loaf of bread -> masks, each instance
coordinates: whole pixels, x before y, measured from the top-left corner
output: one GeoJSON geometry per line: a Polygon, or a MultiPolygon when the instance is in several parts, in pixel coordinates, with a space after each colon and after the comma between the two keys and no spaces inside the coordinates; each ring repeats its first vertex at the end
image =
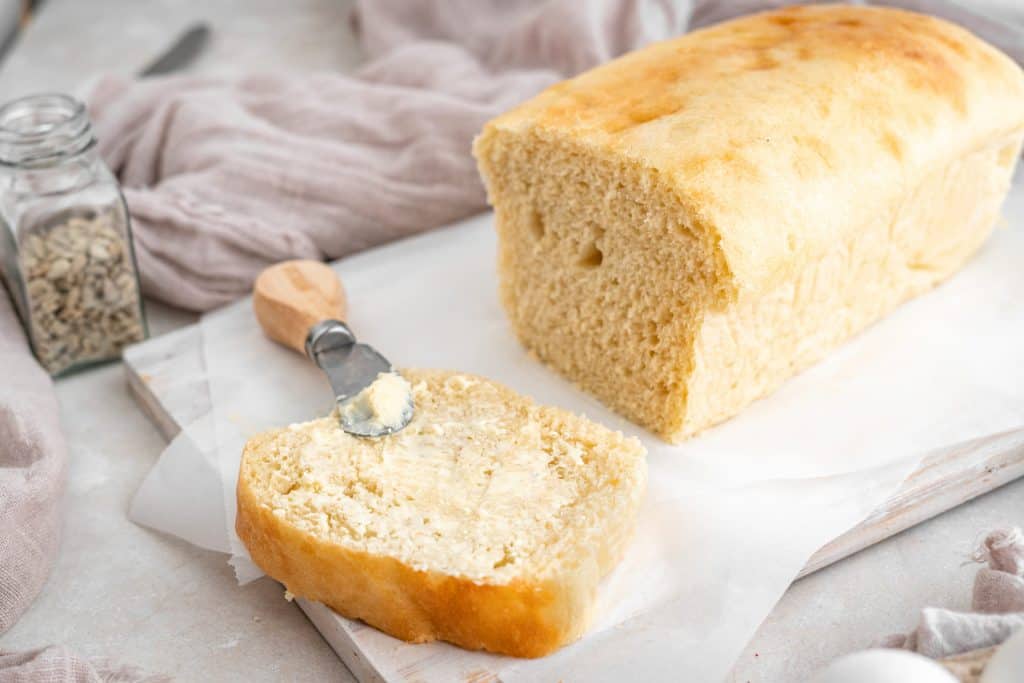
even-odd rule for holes
{"type": "Polygon", "coordinates": [[[416,411],[413,421],[399,433],[375,439],[352,437],[341,430],[335,415],[264,434],[246,444],[238,477],[236,530],[256,564],[295,595],[323,602],[347,617],[360,619],[396,637],[416,642],[440,639],[468,648],[524,657],[539,657],[579,637],[589,622],[598,582],[620,558],[631,535],[646,482],[645,451],[638,441],[557,408],[543,407],[501,385],[479,377],[438,371],[407,371],[403,373],[412,384],[416,411]]]}
{"type": "Polygon", "coordinates": [[[958,26],[906,11],[837,5],[796,7],[734,20],[635,52],[556,86],[487,124],[474,146],[497,217],[501,297],[517,335],[540,358],[616,410],[673,442],[728,418],[902,303],[952,275],[979,248],[994,225],[1024,136],[1024,75],[1009,58],[958,26]]]}

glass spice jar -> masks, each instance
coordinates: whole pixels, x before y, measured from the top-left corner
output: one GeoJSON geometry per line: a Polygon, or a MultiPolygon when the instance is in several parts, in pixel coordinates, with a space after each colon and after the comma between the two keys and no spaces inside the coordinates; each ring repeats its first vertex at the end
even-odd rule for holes
{"type": "Polygon", "coordinates": [[[139,286],[128,213],[116,179],[100,159],[84,104],[66,95],[48,94],[21,98],[0,107],[0,272],[25,328],[33,350],[41,365],[53,375],[119,356],[123,346],[146,338],[147,328],[139,286]]]}

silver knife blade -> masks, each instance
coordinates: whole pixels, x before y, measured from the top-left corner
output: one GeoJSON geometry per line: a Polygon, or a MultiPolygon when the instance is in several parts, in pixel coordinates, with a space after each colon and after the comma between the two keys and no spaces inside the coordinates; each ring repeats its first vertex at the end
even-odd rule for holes
{"type": "Polygon", "coordinates": [[[348,326],[337,320],[325,320],[313,327],[307,336],[306,345],[307,355],[324,371],[335,394],[336,404],[343,409],[340,416],[343,429],[351,434],[373,437],[394,433],[404,428],[413,417],[414,407],[411,394],[406,397],[400,420],[395,424],[380,424],[373,415],[363,414],[358,410],[350,413],[344,409],[347,403],[358,399],[358,395],[372,384],[382,374],[395,372],[391,363],[373,347],[358,342],[348,326]]]}
{"type": "Polygon", "coordinates": [[[169,48],[146,67],[138,73],[140,77],[159,75],[169,73],[183,68],[193,61],[203,49],[208,41],[210,33],[210,27],[204,23],[198,23],[188,28],[169,48]]]}

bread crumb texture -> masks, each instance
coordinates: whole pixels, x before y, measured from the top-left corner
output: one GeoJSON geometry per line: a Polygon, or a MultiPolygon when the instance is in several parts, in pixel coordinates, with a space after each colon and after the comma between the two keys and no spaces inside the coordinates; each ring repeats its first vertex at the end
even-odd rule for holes
{"type": "Polygon", "coordinates": [[[473,147],[497,216],[501,297],[519,339],[540,358],[624,415],[675,442],[731,416],[905,301],[955,273],[987,238],[1009,185],[1024,133],[1024,75],[1014,61],[959,27],[931,17],[888,8],[824,5],[796,7],[741,18],[642,49],[560,84],[487,124],[473,147]]]}
{"type": "Polygon", "coordinates": [[[541,406],[503,386],[481,377],[442,371],[409,370],[402,373],[412,383],[416,413],[411,423],[399,433],[375,439],[354,437],[341,430],[335,415],[260,435],[246,444],[239,477],[237,531],[257,564],[296,595],[324,602],[343,614],[360,619],[406,640],[444,639],[463,646],[521,656],[539,656],[579,636],[587,624],[598,580],[618,561],[631,534],[646,482],[645,451],[638,441],[560,409],[541,406]]]}

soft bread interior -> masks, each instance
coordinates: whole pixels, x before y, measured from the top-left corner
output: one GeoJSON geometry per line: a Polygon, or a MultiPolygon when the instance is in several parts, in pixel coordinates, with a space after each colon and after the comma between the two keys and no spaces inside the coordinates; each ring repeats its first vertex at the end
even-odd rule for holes
{"type": "Polygon", "coordinates": [[[539,357],[626,417],[668,435],[680,428],[685,420],[688,378],[693,364],[692,348],[703,308],[730,297],[724,262],[716,251],[713,236],[692,214],[677,195],[665,188],[657,173],[629,161],[559,139],[545,139],[541,133],[514,133],[490,129],[478,140],[476,149],[497,215],[502,300],[520,340],[539,357]]]}
{"type": "Polygon", "coordinates": [[[638,441],[561,410],[540,406],[496,383],[470,375],[425,371],[405,371],[413,387],[416,415],[407,427],[394,435],[367,440],[342,432],[335,415],[282,429],[245,450],[242,483],[278,520],[320,541],[399,561],[414,570],[464,578],[480,584],[504,584],[514,581],[540,581],[582,570],[603,574],[617,561],[630,531],[645,479],[644,452],[638,441]]]}

